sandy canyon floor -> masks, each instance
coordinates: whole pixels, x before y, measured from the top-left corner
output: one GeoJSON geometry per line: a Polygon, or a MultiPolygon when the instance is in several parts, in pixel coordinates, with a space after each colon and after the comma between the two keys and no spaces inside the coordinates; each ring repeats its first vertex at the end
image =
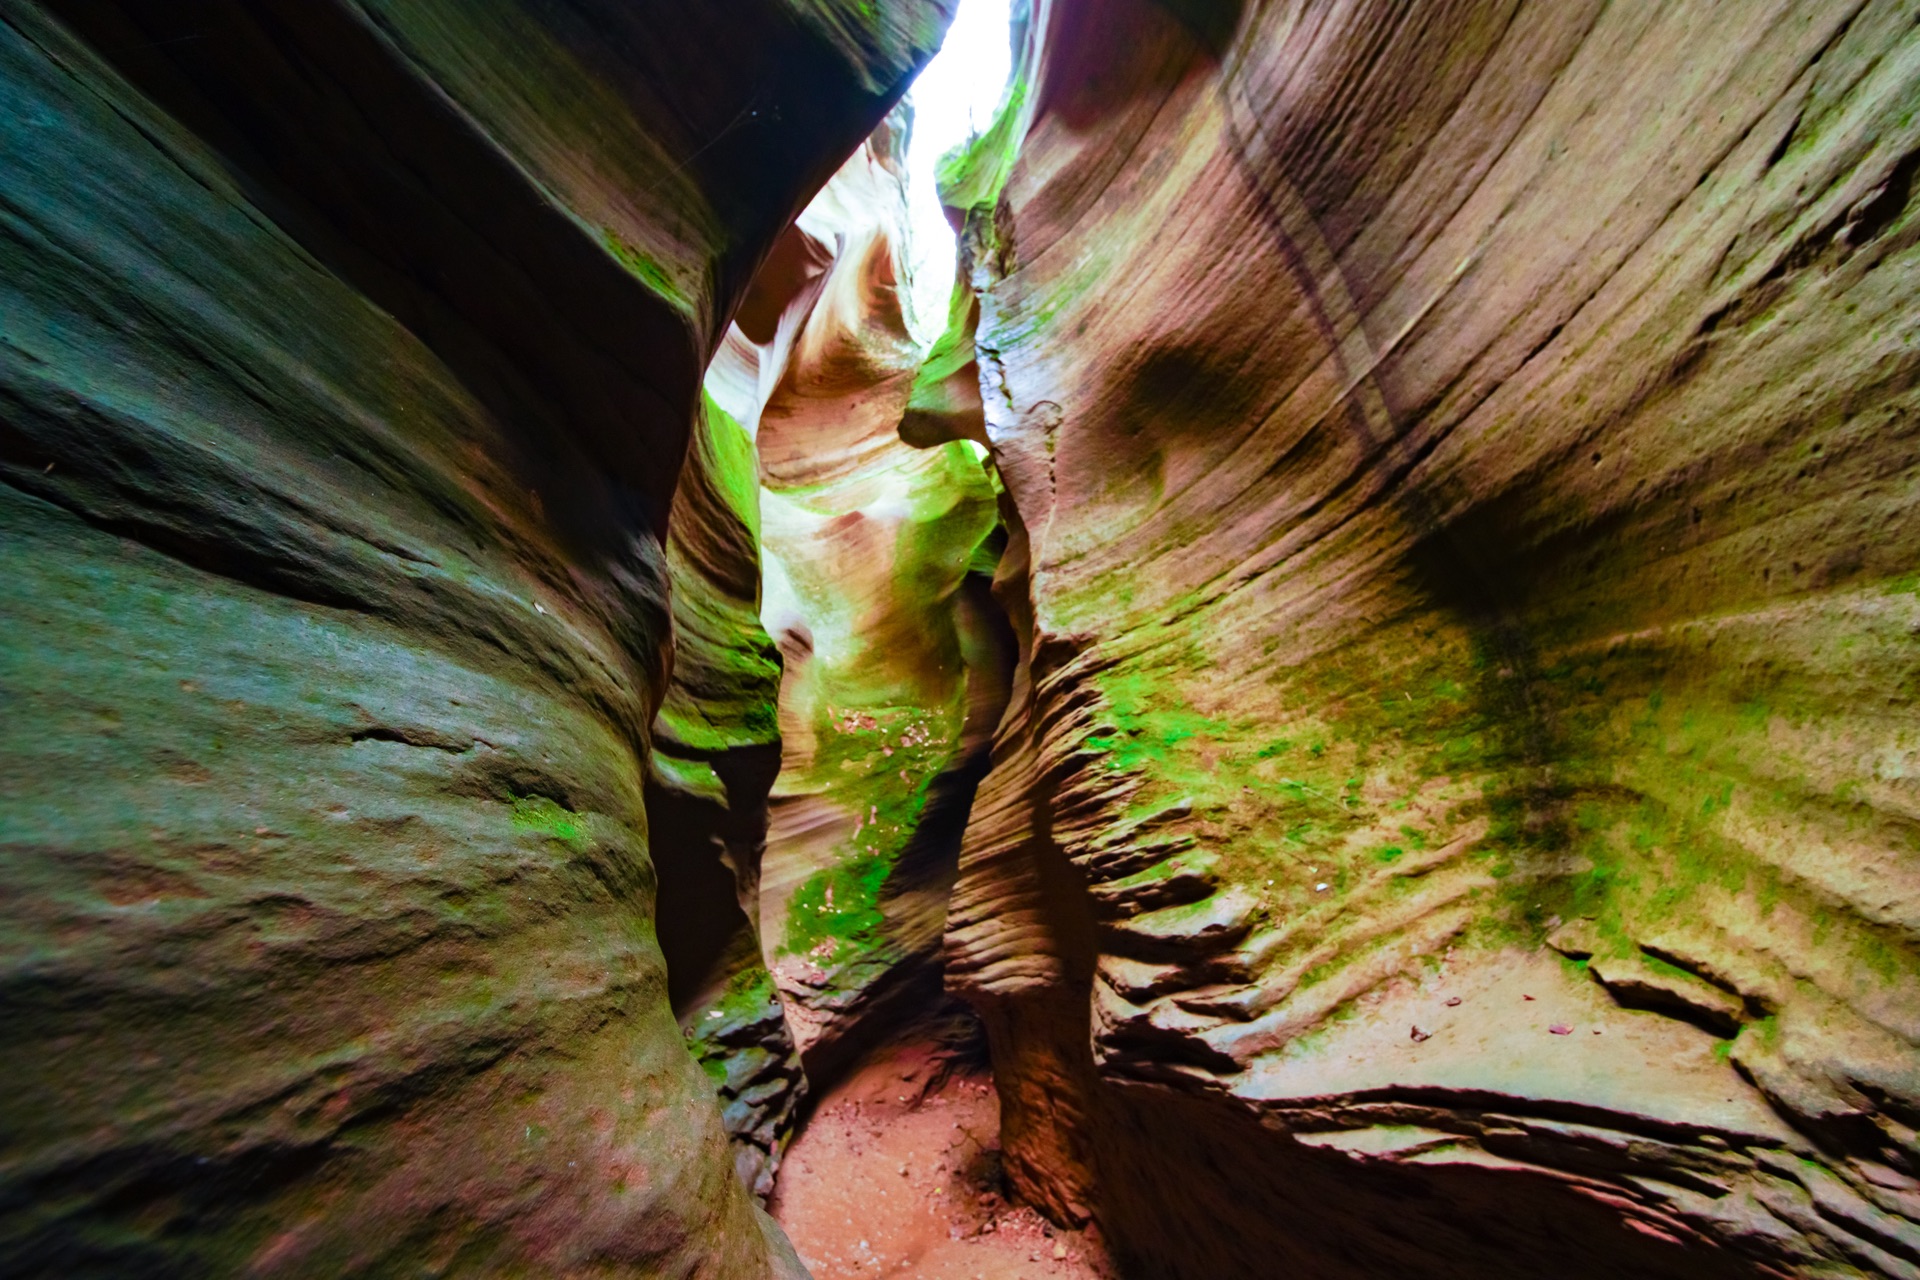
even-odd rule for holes
{"type": "Polygon", "coordinates": [[[770,1208],[818,1280],[908,1276],[918,1280],[1010,1280],[1015,1277],[1107,1280],[1113,1273],[1097,1240],[1089,1234],[1054,1228],[1029,1207],[1010,1204],[1004,1195],[997,1142],[999,1105],[989,1076],[961,1064],[939,1045],[913,1044],[885,1050],[823,1100],[788,1152],[770,1208]]]}

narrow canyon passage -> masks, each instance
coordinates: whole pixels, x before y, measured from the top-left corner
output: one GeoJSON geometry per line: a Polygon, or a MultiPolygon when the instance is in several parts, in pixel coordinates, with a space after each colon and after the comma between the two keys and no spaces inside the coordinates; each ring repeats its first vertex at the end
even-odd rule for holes
{"type": "Polygon", "coordinates": [[[0,1276],[492,1276],[991,1280],[1920,1279],[1920,5],[1901,0],[725,0],[0,0],[0,1276]]]}

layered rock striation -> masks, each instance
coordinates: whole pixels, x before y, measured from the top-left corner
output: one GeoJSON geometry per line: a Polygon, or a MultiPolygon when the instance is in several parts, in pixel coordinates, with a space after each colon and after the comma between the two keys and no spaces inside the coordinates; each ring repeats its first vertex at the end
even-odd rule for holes
{"type": "MultiPolygon", "coordinates": [[[[0,1269],[14,1275],[803,1274],[791,1251],[736,1179],[711,1091],[676,1030],[653,910],[650,802],[708,801],[733,764],[773,749],[752,635],[698,647],[746,588],[712,528],[668,529],[700,496],[680,484],[707,360],[779,231],[887,111],[938,40],[945,4],[758,0],[705,12],[658,4],[8,2],[0,8],[0,521],[9,593],[0,671],[0,1067],[0,1269]],[[644,784],[676,626],[686,654],[662,720],[661,787],[644,784]]],[[[715,822],[751,846],[752,778],[715,822]]],[[[742,453],[711,417],[696,458],[742,453]]]]}
{"type": "Polygon", "coordinates": [[[1015,693],[967,832],[947,933],[948,983],[983,1012],[993,1043],[1011,1178],[1058,1218],[1100,1221],[1124,1254],[1153,1274],[1785,1274],[1920,1275],[1920,863],[1915,856],[1916,408],[1914,163],[1920,46],[1906,10],[1892,3],[1631,6],[1479,0],[1437,6],[1058,0],[1033,4],[1004,114],[945,175],[975,296],[922,381],[923,437],[964,436],[966,327],[1013,532],[998,583],[1022,644],[1015,693]]]}
{"type": "Polygon", "coordinates": [[[778,701],[782,757],[756,899],[761,940],[811,1079],[827,1084],[879,1036],[942,1005],[940,952],[960,836],[1010,680],[1013,644],[987,589],[1000,544],[996,480],[977,445],[954,441],[920,449],[903,442],[901,428],[923,355],[907,332],[900,265],[907,222],[902,153],[911,118],[903,108],[875,133],[815,199],[770,258],[709,378],[709,386],[750,425],[759,457],[765,590],[762,617],[785,659],[778,701]]]}
{"type": "Polygon", "coordinates": [[[804,1074],[762,954],[757,926],[757,879],[767,831],[767,798],[781,761],[775,709],[780,677],[778,655],[760,623],[759,481],[753,442],[738,422],[707,397],[675,496],[666,548],[672,595],[674,668],[655,722],[646,793],[651,853],[657,872],[657,931],[667,967],[670,1004],[694,1055],[717,1086],[740,1177],[763,1200],[768,1194],[804,1095],[804,1074]]]}

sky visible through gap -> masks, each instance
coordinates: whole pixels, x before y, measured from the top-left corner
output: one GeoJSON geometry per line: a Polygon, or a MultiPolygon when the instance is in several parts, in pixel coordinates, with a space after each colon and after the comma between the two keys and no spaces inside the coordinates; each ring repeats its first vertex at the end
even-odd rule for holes
{"type": "Polygon", "coordinates": [[[908,94],[915,114],[908,155],[912,327],[916,338],[927,344],[944,328],[955,265],[955,240],[940,207],[934,176],[940,156],[990,125],[1010,73],[1010,0],[963,0],[942,47],[908,94]]]}

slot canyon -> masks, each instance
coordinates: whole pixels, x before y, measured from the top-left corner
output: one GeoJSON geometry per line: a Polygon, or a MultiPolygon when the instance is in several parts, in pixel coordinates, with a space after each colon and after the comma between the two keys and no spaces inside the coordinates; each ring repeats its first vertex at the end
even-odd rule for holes
{"type": "Polygon", "coordinates": [[[961,69],[996,106],[937,163],[937,227],[913,219],[914,86],[971,0],[0,0],[0,1276],[1315,1279],[1920,1278],[1920,0],[1013,0],[1000,76],[961,69]]]}

